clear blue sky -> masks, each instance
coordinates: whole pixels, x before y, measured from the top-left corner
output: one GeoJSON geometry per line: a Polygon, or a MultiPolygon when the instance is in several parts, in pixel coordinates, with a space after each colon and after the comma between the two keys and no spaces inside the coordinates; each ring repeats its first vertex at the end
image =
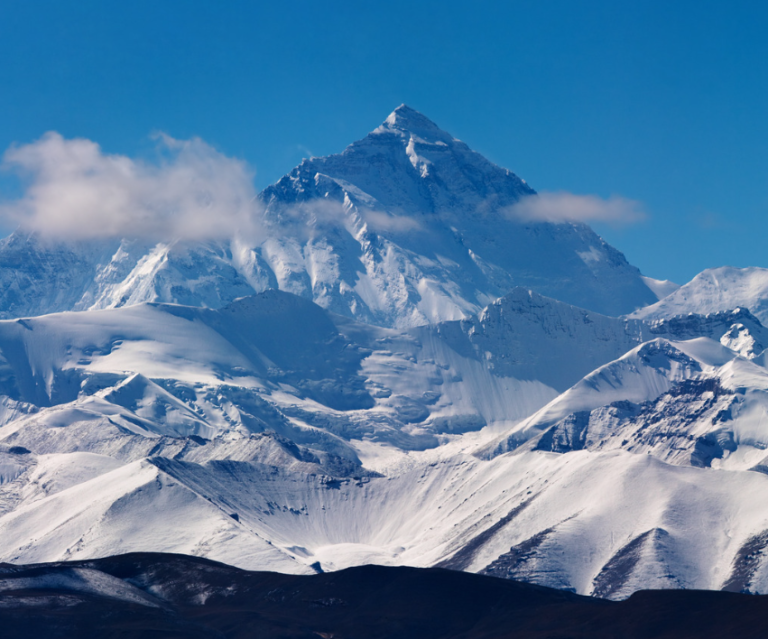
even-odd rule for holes
{"type": "Polygon", "coordinates": [[[198,135],[225,153],[245,159],[257,170],[257,186],[263,187],[291,169],[304,156],[334,153],[377,126],[396,105],[406,102],[497,163],[513,170],[539,190],[622,196],[642,201],[649,216],[645,222],[625,228],[595,227],[647,275],[684,282],[704,268],[726,264],[768,266],[768,4],[764,1],[482,1],[294,2],[173,0],[75,1],[4,2],[0,7],[0,147],[35,140],[48,130],[97,140],[107,152],[141,155],[150,148],[149,134],[160,129],[179,139],[198,135]]]}

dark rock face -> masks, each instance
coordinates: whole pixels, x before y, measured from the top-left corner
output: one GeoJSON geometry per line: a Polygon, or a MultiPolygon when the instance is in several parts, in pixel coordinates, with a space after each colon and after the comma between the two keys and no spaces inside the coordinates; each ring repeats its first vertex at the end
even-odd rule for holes
{"type": "Polygon", "coordinates": [[[249,572],[202,559],[180,555],[139,553],[96,560],[27,566],[0,565],[0,623],[3,638],[53,637],[86,639],[92,637],[149,638],[169,637],[352,638],[471,638],[512,637],[524,639],[565,638],[719,638],[724,637],[755,638],[768,636],[768,597],[701,591],[642,591],[619,603],[495,578],[446,570],[365,566],[332,573],[303,576],[249,572]]]}
{"type": "Polygon", "coordinates": [[[620,448],[633,452],[648,452],[669,462],[678,463],[681,459],[686,464],[697,467],[710,467],[713,461],[736,449],[733,432],[729,428],[733,410],[742,402],[734,392],[722,386],[718,378],[704,378],[681,381],[655,399],[637,404],[629,401],[618,401],[591,411],[580,411],[568,415],[542,434],[536,443],[537,450],[565,453],[578,450],[602,450],[608,448],[620,448]],[[691,432],[704,420],[709,420],[713,426],[712,432],[694,436],[691,432]]]}
{"type": "Polygon", "coordinates": [[[751,582],[759,567],[759,563],[760,557],[768,546],[768,530],[752,537],[745,542],[739,550],[733,563],[731,573],[722,590],[732,592],[752,593],[751,586],[751,582]]]}

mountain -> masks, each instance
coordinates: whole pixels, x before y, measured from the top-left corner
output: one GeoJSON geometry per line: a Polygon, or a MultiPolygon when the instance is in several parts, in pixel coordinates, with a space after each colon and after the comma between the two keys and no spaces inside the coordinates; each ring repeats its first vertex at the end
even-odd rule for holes
{"type": "Polygon", "coordinates": [[[222,438],[250,438],[252,434],[274,433],[300,445],[360,465],[346,440],[368,438],[409,450],[438,446],[441,434],[476,430],[491,422],[521,419],[556,395],[558,391],[538,379],[536,369],[518,376],[492,370],[482,352],[458,352],[441,337],[442,331],[398,331],[365,325],[332,314],[304,298],[272,290],[216,310],[174,305],[143,304],[131,307],[0,321],[0,388],[14,424],[0,431],[0,439],[38,451],[99,450],[85,447],[91,437],[82,432],[68,437],[69,428],[49,432],[50,422],[65,425],[92,423],[99,440],[115,429],[115,438],[196,437],[217,442],[222,438]]]}
{"type": "Polygon", "coordinates": [[[83,639],[118,635],[126,639],[151,636],[300,638],[365,636],[372,638],[485,638],[514,636],[519,639],[539,639],[556,636],[597,639],[621,636],[634,639],[682,638],[763,637],[766,631],[766,598],[728,593],[653,591],[638,593],[625,602],[607,602],[526,584],[444,570],[366,566],[323,575],[301,576],[242,571],[233,567],[188,556],[146,553],[110,557],[94,561],[20,566],[0,565],[0,621],[6,638],[37,636],[83,639]]]}
{"type": "Polygon", "coordinates": [[[657,456],[668,463],[703,467],[714,466],[731,469],[761,469],[768,461],[764,452],[768,438],[755,423],[768,410],[768,381],[762,353],[753,359],[747,359],[711,340],[702,338],[681,342],[658,339],[642,344],[617,360],[599,368],[519,425],[491,450],[489,454],[499,454],[523,444],[535,443],[537,449],[554,451],[623,449],[631,452],[657,456]]]}
{"type": "Polygon", "coordinates": [[[654,304],[636,311],[629,316],[635,318],[655,319],[690,313],[703,314],[728,310],[738,307],[747,308],[762,322],[768,321],[768,269],[756,267],[743,268],[722,267],[706,270],[695,276],[692,280],[654,304]]]}
{"type": "MultiPolygon", "coordinates": [[[[128,552],[176,552],[221,561],[241,568],[308,574],[367,564],[448,568],[529,582],[617,601],[646,588],[699,588],[768,593],[767,363],[768,331],[761,322],[761,270],[719,269],[682,287],[643,277],[584,224],[523,221],[515,204],[535,194],[520,178],[488,161],[405,105],[369,135],[335,156],[309,159],[261,194],[263,237],[257,242],[150,243],[125,239],[65,244],[15,232],[0,246],[0,404],[0,561],[19,563],[85,560],[128,552]]],[[[105,577],[86,573],[116,593],[129,593],[140,606],[143,595],[105,577]]]]}
{"type": "Polygon", "coordinates": [[[619,600],[642,588],[722,589],[766,592],[765,540],[768,477],[762,473],[667,464],[654,456],[621,450],[554,452],[532,448],[486,460],[442,448],[408,456],[368,443],[359,450],[380,476],[337,478],[316,469],[308,472],[250,461],[214,460],[199,462],[156,456],[127,464],[81,453],[36,454],[7,449],[2,461],[13,457],[30,468],[2,486],[4,515],[0,519],[3,560],[14,564],[58,560],[78,560],[149,549],[198,555],[246,568],[294,573],[328,572],[363,564],[439,566],[519,580],[619,600]]]}
{"type": "Polygon", "coordinates": [[[148,550],[195,554],[246,568],[296,573],[333,570],[366,563],[446,567],[501,576],[618,599],[646,587],[731,588],[765,593],[768,563],[748,549],[764,548],[765,438],[760,428],[767,385],[763,349],[768,332],[747,310],[648,322],[603,316],[517,288],[472,318],[401,330],[371,326],[332,313],[299,296],[273,290],[215,309],[151,303],[119,308],[0,321],[0,560],[20,563],[77,559],[148,550]]]}
{"type": "Polygon", "coordinates": [[[355,316],[369,322],[392,326],[407,326],[469,316],[514,286],[531,288],[547,296],[610,315],[619,315],[656,300],[636,269],[584,224],[523,221],[514,218],[513,205],[535,192],[512,172],[494,165],[417,112],[404,105],[395,110],[379,128],[338,155],[307,160],[261,194],[267,208],[267,220],[280,228],[297,221],[314,229],[309,238],[271,242],[262,253],[268,263],[282,255],[295,257],[287,274],[278,277],[280,287],[300,295],[311,296],[321,305],[348,316],[352,308],[355,316]],[[323,213],[317,213],[319,201],[329,205],[344,222],[346,230],[337,238],[323,231],[323,213]],[[318,253],[332,269],[311,267],[318,253]],[[358,259],[349,260],[344,245],[353,248],[358,259]]]}
{"type": "MultiPolygon", "coordinates": [[[[598,367],[651,339],[707,337],[724,342],[730,351],[754,357],[768,341],[766,329],[746,311],[650,322],[606,317],[517,288],[474,318],[399,331],[370,326],[332,314],[306,299],[276,290],[241,299],[219,310],[158,304],[0,321],[0,389],[7,411],[0,440],[41,452],[103,451],[83,429],[99,424],[97,440],[114,429],[116,440],[162,437],[195,437],[217,442],[224,437],[249,439],[253,434],[273,433],[306,448],[307,460],[317,454],[339,474],[344,464],[360,465],[348,440],[367,439],[409,450],[434,448],[446,437],[487,427],[505,427],[530,415],[598,367]],[[69,426],[50,431],[50,423],[69,426]],[[65,434],[77,423],[77,435],[65,434]]],[[[110,437],[106,452],[117,454],[110,437]]],[[[142,444],[127,460],[147,450],[142,444]]]]}
{"type": "Polygon", "coordinates": [[[155,243],[124,239],[63,243],[17,232],[0,242],[0,318],[15,318],[63,311],[113,308],[150,301],[220,308],[239,298],[274,287],[309,299],[336,313],[376,325],[402,328],[469,317],[517,285],[607,315],[622,315],[658,300],[636,268],[584,224],[528,221],[515,217],[514,204],[536,193],[516,175],[493,164],[405,104],[394,111],[381,126],[337,155],[307,160],[260,194],[262,235],[257,242],[238,237],[230,242],[155,243]]]}
{"type": "Polygon", "coordinates": [[[566,390],[586,374],[644,342],[662,337],[685,340],[700,337],[707,337],[719,341],[747,357],[758,355],[768,343],[768,332],[758,319],[745,309],[726,312],[644,321],[608,317],[563,303],[521,288],[517,288],[484,309],[478,316],[457,322],[445,322],[432,327],[421,327],[413,330],[418,334],[437,335],[459,353],[472,353],[497,375],[540,380],[561,392],[566,390]]]}

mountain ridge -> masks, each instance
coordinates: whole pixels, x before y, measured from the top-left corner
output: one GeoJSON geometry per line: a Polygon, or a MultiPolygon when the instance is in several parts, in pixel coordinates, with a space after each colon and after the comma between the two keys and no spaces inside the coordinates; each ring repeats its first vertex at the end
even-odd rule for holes
{"type": "Polygon", "coordinates": [[[661,299],[656,303],[633,312],[630,317],[641,319],[656,319],[691,313],[708,313],[728,310],[738,307],[747,308],[763,322],[768,321],[768,269],[757,267],[741,268],[725,266],[703,270],[688,282],[661,299]]]}
{"type": "Polygon", "coordinates": [[[725,582],[762,593],[767,588],[763,560],[740,569],[740,552],[762,533],[765,474],[749,470],[765,462],[758,413],[768,405],[764,356],[765,328],[746,310],[649,322],[603,316],[518,288],[472,319],[399,330],[371,326],[328,312],[307,299],[274,289],[215,310],[157,303],[0,322],[0,394],[0,559],[29,562],[152,549],[189,552],[249,568],[269,567],[286,572],[334,570],[363,563],[433,565],[469,555],[461,567],[619,599],[642,587],[721,587],[725,582]],[[643,551],[624,572],[615,570],[629,542],[643,551]],[[622,444],[623,435],[640,432],[643,455],[622,444]],[[719,523],[750,507],[752,514],[726,530],[719,523]],[[594,550],[588,563],[572,560],[585,545],[594,550]],[[555,354],[562,354],[559,377],[549,374],[555,354]],[[711,378],[726,389],[710,402],[711,378]],[[646,419],[647,406],[662,406],[656,421],[646,419]],[[569,417],[592,411],[585,424],[569,417]],[[708,427],[709,416],[722,413],[715,427],[708,427]],[[697,504],[680,512],[680,500],[697,504]]]}

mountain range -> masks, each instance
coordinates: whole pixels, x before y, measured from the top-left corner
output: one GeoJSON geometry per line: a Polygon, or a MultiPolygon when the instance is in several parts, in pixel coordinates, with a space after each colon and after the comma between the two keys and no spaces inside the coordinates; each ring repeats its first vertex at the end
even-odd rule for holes
{"type": "Polygon", "coordinates": [[[682,287],[645,277],[584,223],[523,218],[516,206],[536,194],[522,179],[485,159],[414,110],[401,105],[381,126],[337,155],[308,159],[259,195],[262,235],[257,241],[150,242],[126,238],[65,242],[17,231],[0,243],[0,561],[16,564],[83,560],[130,552],[182,552],[250,569],[309,575],[364,564],[435,566],[524,581],[610,599],[623,599],[640,589],[673,588],[768,592],[768,362],[768,277],[764,268],[707,270],[682,287]]]}
{"type": "Polygon", "coordinates": [[[513,216],[514,205],[535,192],[510,171],[496,166],[407,106],[398,107],[379,128],[335,156],[308,159],[261,194],[264,235],[254,247],[237,238],[228,243],[151,242],[121,239],[61,244],[18,231],[0,242],[0,317],[12,318],[70,310],[95,310],[156,301],[220,309],[237,298],[274,288],[310,299],[327,310],[375,325],[403,328],[471,316],[516,285],[608,315],[627,313],[658,300],[634,267],[583,223],[522,222],[513,216]]]}

